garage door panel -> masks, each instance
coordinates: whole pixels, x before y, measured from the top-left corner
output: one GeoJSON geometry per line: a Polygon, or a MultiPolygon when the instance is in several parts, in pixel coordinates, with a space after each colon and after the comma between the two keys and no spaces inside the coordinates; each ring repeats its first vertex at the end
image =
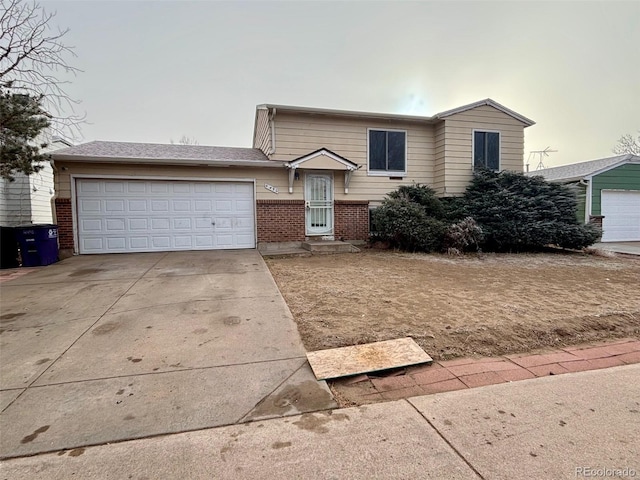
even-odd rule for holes
{"type": "Polygon", "coordinates": [[[126,191],[131,194],[144,193],[146,192],[146,184],[142,182],[126,182],[126,191]]]}
{"type": "Polygon", "coordinates": [[[76,185],[78,213],[78,230],[80,253],[95,253],[217,249],[224,248],[255,248],[254,183],[225,182],[155,181],[78,179],[76,185]]]}
{"type": "Polygon", "coordinates": [[[121,235],[121,237],[117,236],[110,236],[106,238],[106,247],[110,252],[115,250],[120,251],[126,251],[127,243],[127,239],[121,235]]]}
{"type": "Polygon", "coordinates": [[[150,203],[150,211],[153,212],[168,212],[169,210],[169,201],[167,200],[152,200],[150,203]]]}
{"type": "Polygon", "coordinates": [[[83,232],[99,233],[103,231],[102,219],[94,219],[88,218],[90,219],[82,219],[80,223],[80,231],[83,232]]]}
{"type": "Polygon", "coordinates": [[[127,210],[130,212],[147,212],[148,208],[147,201],[145,200],[136,199],[134,200],[127,200],[127,210]]]}
{"type": "Polygon", "coordinates": [[[143,237],[130,237],[129,241],[130,247],[133,250],[145,250],[149,248],[149,238],[145,236],[143,237]]]}
{"type": "Polygon", "coordinates": [[[192,211],[192,205],[190,200],[172,200],[171,203],[171,211],[176,212],[188,212],[192,211]]]}
{"type": "Polygon", "coordinates": [[[99,181],[83,181],[78,187],[79,194],[80,193],[96,193],[100,192],[100,188],[101,184],[99,181]]]}
{"type": "Polygon", "coordinates": [[[78,203],[79,213],[101,213],[101,203],[99,200],[81,199],[78,203]]]}
{"type": "Polygon", "coordinates": [[[106,232],[125,232],[125,226],[126,222],[124,218],[107,218],[105,222],[105,228],[106,232]]]}
{"type": "Polygon", "coordinates": [[[601,191],[601,212],[603,216],[603,234],[602,241],[640,241],[640,191],[601,191]]]}
{"type": "Polygon", "coordinates": [[[125,184],[122,182],[108,182],[106,183],[105,184],[105,193],[124,193],[125,191],[125,184]]]}

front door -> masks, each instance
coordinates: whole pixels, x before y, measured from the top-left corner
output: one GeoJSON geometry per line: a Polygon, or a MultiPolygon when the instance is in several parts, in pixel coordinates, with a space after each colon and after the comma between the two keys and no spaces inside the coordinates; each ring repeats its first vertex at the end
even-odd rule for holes
{"type": "Polygon", "coordinates": [[[306,231],[307,235],[312,236],[333,235],[333,179],[332,175],[322,174],[306,174],[305,179],[306,231]]]}

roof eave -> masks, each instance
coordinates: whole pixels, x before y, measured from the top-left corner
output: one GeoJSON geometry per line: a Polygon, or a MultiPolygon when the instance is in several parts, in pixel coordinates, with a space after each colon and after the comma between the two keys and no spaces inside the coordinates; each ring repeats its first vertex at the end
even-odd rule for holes
{"type": "Polygon", "coordinates": [[[397,120],[413,122],[434,123],[435,119],[433,117],[397,114],[381,113],[355,111],[328,109],[287,105],[267,104],[261,104],[256,106],[256,110],[261,109],[275,109],[277,113],[279,111],[320,115],[365,118],[371,118],[389,120],[397,120]]]}
{"type": "Polygon", "coordinates": [[[284,168],[285,164],[282,162],[267,160],[228,160],[178,159],[135,158],[105,157],[57,154],[52,153],[51,155],[54,160],[60,162],[82,162],[101,163],[124,164],[170,165],[179,166],[196,166],[219,167],[232,167],[236,166],[249,167],[284,168]]]}
{"type": "Polygon", "coordinates": [[[534,121],[500,104],[489,98],[439,113],[434,116],[434,118],[443,119],[449,116],[464,112],[485,105],[490,106],[497,109],[523,123],[527,126],[531,126],[535,124],[534,121]]]}
{"type": "Polygon", "coordinates": [[[640,164],[640,157],[632,155],[633,154],[628,154],[622,159],[620,161],[606,167],[601,168],[582,177],[589,180],[595,176],[601,174],[618,167],[625,164],[640,164]]]}

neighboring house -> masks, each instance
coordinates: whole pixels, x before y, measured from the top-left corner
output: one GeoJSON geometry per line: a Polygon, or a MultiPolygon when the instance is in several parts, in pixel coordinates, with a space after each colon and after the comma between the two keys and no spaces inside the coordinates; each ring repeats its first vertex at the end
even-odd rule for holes
{"type": "Polygon", "coordinates": [[[629,154],[545,169],[527,173],[530,176],[542,176],[547,180],[572,185],[577,190],[578,214],[581,221],[601,224],[603,231],[602,241],[640,241],[640,157],[629,154]]]}
{"type": "MultiPolygon", "coordinates": [[[[46,161],[39,172],[30,175],[16,174],[13,182],[0,178],[0,225],[9,227],[26,224],[53,224],[52,201],[54,194],[54,177],[52,165],[46,161]]],[[[46,147],[40,151],[47,153],[70,146],[72,144],[55,136],[46,147]]]]}
{"type": "Polygon", "coordinates": [[[255,248],[271,242],[302,242],[310,238],[366,241],[369,234],[369,209],[379,205],[387,193],[402,185],[417,183],[431,185],[441,197],[462,194],[476,167],[484,166],[497,170],[523,171],[524,128],[534,122],[488,99],[428,117],[357,112],[262,104],[256,110],[252,148],[234,148],[191,145],[166,145],[95,141],[53,153],[56,169],[56,206],[61,248],[78,253],[98,253],[236,248],[255,248]]]}

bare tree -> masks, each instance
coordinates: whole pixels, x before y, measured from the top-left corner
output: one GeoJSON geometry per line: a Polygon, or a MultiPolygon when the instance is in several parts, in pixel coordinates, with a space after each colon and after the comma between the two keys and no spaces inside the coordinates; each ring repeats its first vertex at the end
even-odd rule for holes
{"type": "Polygon", "coordinates": [[[172,138],[170,141],[171,144],[175,144],[190,145],[199,145],[199,141],[194,138],[189,137],[185,135],[182,135],[182,136],[178,142],[175,142],[172,138]]]}
{"type": "Polygon", "coordinates": [[[636,155],[640,155],[640,135],[634,138],[632,134],[626,134],[621,137],[613,149],[613,152],[618,155],[631,154],[636,155]]]}
{"type": "Polygon", "coordinates": [[[52,29],[51,22],[56,13],[48,13],[40,5],[23,0],[0,0],[0,87],[15,93],[28,95],[41,100],[43,110],[49,115],[51,134],[63,137],[77,138],[80,133],[79,126],[84,118],[75,114],[75,107],[79,102],[70,98],[65,89],[70,75],[76,75],[80,70],[68,64],[66,59],[70,56],[76,57],[73,48],[64,44],[63,39],[70,29],[52,29]]]}

